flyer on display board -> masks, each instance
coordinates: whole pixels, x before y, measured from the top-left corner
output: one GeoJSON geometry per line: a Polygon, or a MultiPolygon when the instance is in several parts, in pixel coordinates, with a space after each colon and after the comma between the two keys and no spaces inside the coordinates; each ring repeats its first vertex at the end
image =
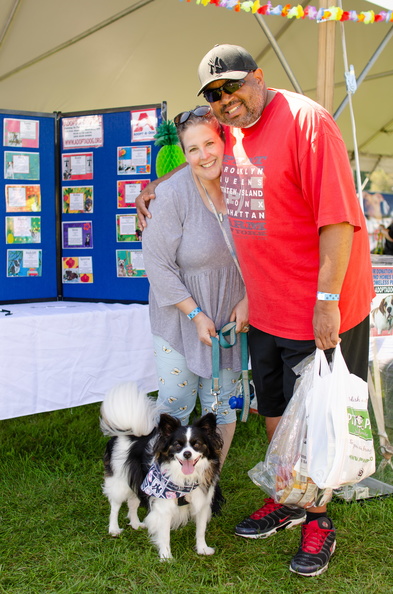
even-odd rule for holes
{"type": "Polygon", "coordinates": [[[117,208],[135,208],[135,199],[144,188],[150,183],[151,179],[137,180],[123,180],[117,181],[117,208]]]}
{"type": "Polygon", "coordinates": [[[142,240],[142,231],[136,214],[128,214],[124,215],[116,215],[116,220],[117,242],[134,242],[142,240]]]}
{"type": "Polygon", "coordinates": [[[3,125],[3,145],[16,148],[39,148],[39,120],[29,120],[5,118],[3,125]]]}
{"type": "Polygon", "coordinates": [[[6,219],[6,244],[27,243],[41,243],[41,216],[8,216],[6,219]]]}
{"type": "Polygon", "coordinates": [[[147,277],[146,273],[143,260],[143,254],[141,250],[117,250],[116,253],[117,273],[117,277],[130,278],[143,277],[147,277]]]}
{"type": "Polygon", "coordinates": [[[25,185],[5,185],[6,212],[41,212],[41,192],[40,185],[27,186],[25,185]]]}
{"type": "Polygon", "coordinates": [[[372,254],[372,264],[373,282],[376,295],[372,302],[370,318],[371,336],[393,335],[393,257],[385,255],[376,256],[372,254]]]}
{"type": "Polygon", "coordinates": [[[131,111],[131,142],[146,141],[153,141],[157,130],[157,115],[155,109],[144,110],[139,110],[131,111]]]}
{"type": "Polygon", "coordinates": [[[117,153],[118,157],[118,162],[117,171],[118,175],[143,175],[151,173],[151,147],[147,145],[148,146],[139,146],[135,147],[129,146],[118,147],[117,153]]]}
{"type": "Polygon", "coordinates": [[[88,152],[86,153],[63,153],[62,158],[62,180],[67,181],[82,180],[93,179],[93,152],[88,152]]]}
{"type": "Polygon", "coordinates": [[[63,150],[94,147],[95,148],[103,146],[104,142],[103,115],[87,115],[89,116],[65,117],[62,120],[62,128],[63,150]]]}
{"type": "Polygon", "coordinates": [[[40,157],[39,153],[18,152],[4,151],[4,179],[27,180],[40,180],[40,157]]]}
{"type": "Polygon", "coordinates": [[[42,249],[18,249],[16,250],[7,250],[7,277],[38,277],[42,276],[42,249]]]}
{"type": "Polygon", "coordinates": [[[67,187],[62,187],[63,203],[63,213],[75,214],[84,213],[93,213],[93,186],[89,186],[79,187],[75,186],[67,187]]]}
{"type": "Polygon", "coordinates": [[[63,232],[62,234],[63,238],[63,248],[66,249],[72,248],[89,249],[93,248],[93,236],[92,221],[82,221],[68,222],[62,222],[63,232]]]}
{"type": "Polygon", "coordinates": [[[71,283],[75,284],[82,283],[93,283],[93,273],[92,256],[71,256],[62,258],[62,283],[71,283]]]}

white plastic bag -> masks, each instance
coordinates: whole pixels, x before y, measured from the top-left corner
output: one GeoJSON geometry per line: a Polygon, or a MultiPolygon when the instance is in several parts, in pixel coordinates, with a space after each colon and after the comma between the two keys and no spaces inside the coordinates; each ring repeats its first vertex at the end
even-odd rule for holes
{"type": "Polygon", "coordinates": [[[321,349],[316,350],[313,386],[308,394],[306,406],[307,414],[307,452],[308,474],[319,487],[335,489],[343,485],[356,483],[375,472],[375,457],[370,420],[367,409],[368,397],[368,387],[366,381],[348,372],[339,344],[334,351],[331,369],[327,363],[325,354],[321,349]]]}
{"type": "Polygon", "coordinates": [[[294,370],[296,374],[300,375],[296,383],[293,396],[288,404],[282,417],[276,429],[266,454],[265,460],[260,462],[252,469],[248,473],[252,481],[277,502],[287,505],[294,505],[305,508],[313,506],[323,505],[331,499],[332,489],[320,489],[310,478],[307,470],[306,447],[306,434],[307,430],[306,417],[306,400],[314,380],[314,365],[315,353],[298,365],[294,370]]]}

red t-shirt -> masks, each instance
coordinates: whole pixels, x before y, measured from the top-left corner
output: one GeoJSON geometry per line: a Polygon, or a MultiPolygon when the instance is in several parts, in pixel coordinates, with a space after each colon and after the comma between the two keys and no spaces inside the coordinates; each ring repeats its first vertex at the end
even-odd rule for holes
{"type": "Polygon", "coordinates": [[[256,125],[246,129],[226,128],[226,144],[221,183],[226,198],[230,223],[249,298],[250,323],[261,330],[280,337],[302,340],[313,339],[312,317],[316,298],[319,263],[319,228],[348,221],[355,229],[352,251],[340,298],[341,324],[340,333],[358,325],[369,313],[371,301],[374,294],[372,279],[369,242],[364,217],[357,198],[346,148],[338,128],[330,114],[318,104],[301,95],[278,89],[274,98],[264,110],[256,125]]]}

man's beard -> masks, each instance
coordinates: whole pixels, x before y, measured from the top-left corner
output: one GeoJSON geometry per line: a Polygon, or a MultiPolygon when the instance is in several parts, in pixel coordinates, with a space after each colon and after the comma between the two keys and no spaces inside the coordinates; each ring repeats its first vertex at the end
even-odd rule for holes
{"type": "Polygon", "coordinates": [[[238,116],[232,117],[229,116],[225,113],[229,106],[231,108],[231,104],[227,105],[221,109],[216,115],[220,122],[225,125],[237,127],[244,128],[248,127],[257,121],[260,117],[262,113],[263,109],[263,99],[261,96],[260,100],[256,101],[252,106],[248,105],[242,100],[237,100],[233,103],[234,105],[240,103],[245,107],[246,113],[239,114],[238,116]]]}

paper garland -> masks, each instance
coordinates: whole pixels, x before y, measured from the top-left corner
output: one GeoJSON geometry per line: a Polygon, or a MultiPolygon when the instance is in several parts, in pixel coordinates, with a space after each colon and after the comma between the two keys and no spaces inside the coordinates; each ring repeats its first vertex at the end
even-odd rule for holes
{"type": "MultiPolygon", "coordinates": [[[[345,11],[339,7],[334,6],[318,9],[312,6],[306,6],[304,9],[301,5],[291,6],[291,4],[272,6],[271,2],[263,4],[258,0],[196,0],[196,4],[201,4],[204,6],[211,4],[224,8],[231,9],[237,12],[243,11],[248,12],[269,15],[282,16],[288,18],[305,19],[316,20],[317,22],[332,21],[344,21],[361,22],[365,24],[371,24],[377,22],[393,22],[393,11],[382,11],[376,14],[373,10],[367,11],[357,12],[353,10],[349,11],[345,11]]],[[[185,0],[189,2],[192,0],[185,0]]]]}

